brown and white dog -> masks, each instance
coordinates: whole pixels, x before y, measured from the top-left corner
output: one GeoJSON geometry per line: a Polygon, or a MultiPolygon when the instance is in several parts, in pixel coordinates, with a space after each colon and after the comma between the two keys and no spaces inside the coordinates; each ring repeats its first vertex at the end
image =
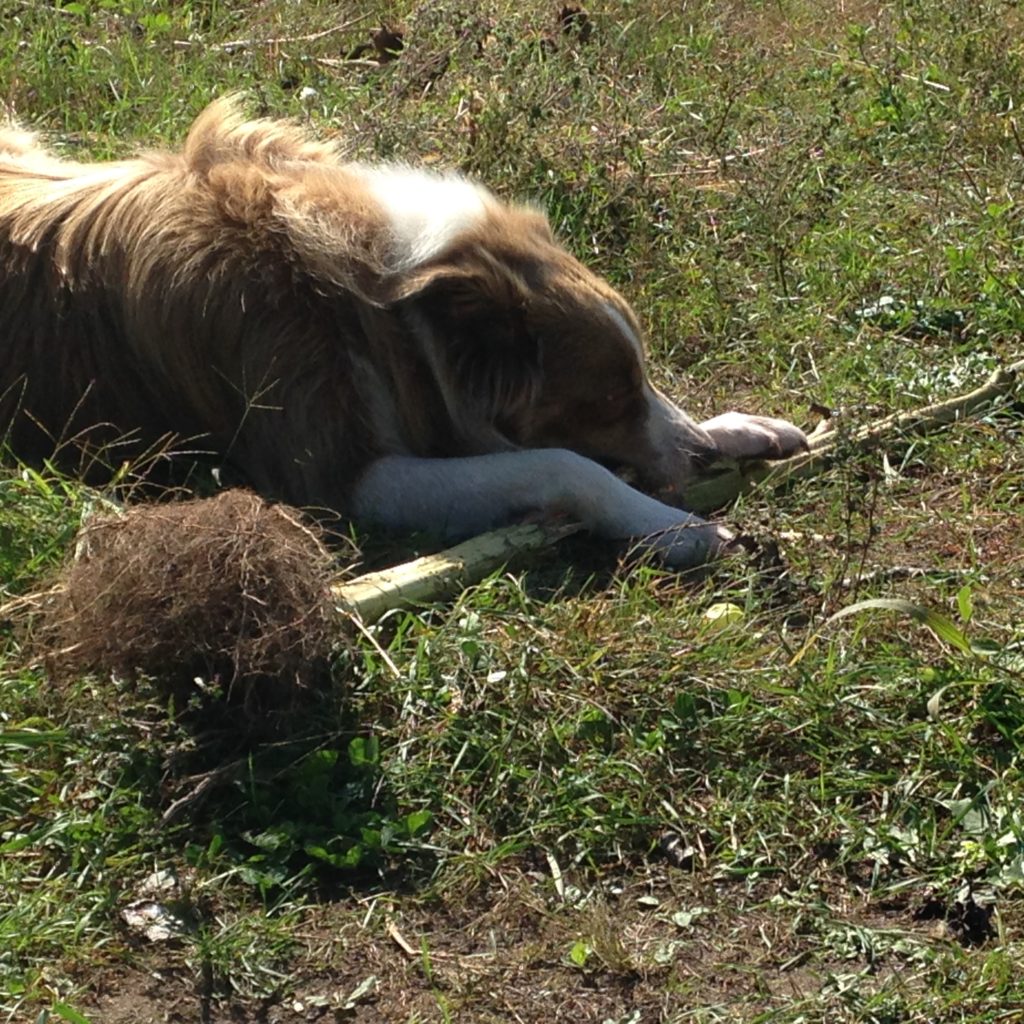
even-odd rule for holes
{"type": "Polygon", "coordinates": [[[127,435],[145,444],[167,436],[196,439],[265,495],[397,528],[466,536],[524,515],[569,515],[606,538],[644,538],[673,566],[700,563],[726,543],[729,533],[650,494],[685,502],[686,482],[715,455],[780,457],[806,446],[803,432],[783,420],[729,413],[697,425],[646,379],[639,326],[627,302],[556,243],[546,219],[534,209],[507,205],[460,176],[342,162],[333,148],[284,123],[244,120],[234,100],[219,100],[199,115],[180,153],[151,152],[121,163],[81,164],[59,160],[18,129],[0,130],[0,419],[16,454],[47,457],[62,439],[97,449],[127,435]],[[605,466],[631,469],[643,490],[629,486],[605,466]]]}

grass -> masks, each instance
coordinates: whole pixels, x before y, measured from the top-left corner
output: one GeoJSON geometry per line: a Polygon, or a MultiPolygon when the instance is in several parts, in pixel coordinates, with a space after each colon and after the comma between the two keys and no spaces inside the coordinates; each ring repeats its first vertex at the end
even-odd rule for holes
{"type": "MultiPolygon", "coordinates": [[[[722,1022],[1006,1022],[1024,1019],[1024,650],[1020,532],[1024,423],[1019,403],[978,421],[859,456],[780,495],[746,497],[729,518],[781,546],[780,555],[688,583],[583,539],[469,590],[450,607],[393,615],[368,637],[347,639],[314,723],[294,738],[240,751],[230,743],[230,721],[175,714],[148,684],[90,678],[56,689],[7,631],[0,668],[0,1014],[13,1021],[275,1020],[722,1022]],[[124,910],[148,898],[174,917],[171,937],[150,943],[126,923],[124,910]],[[878,597],[913,602],[918,617],[875,605],[836,619],[835,613],[878,597]],[[725,601],[743,612],[724,626],[705,613],[725,601]],[[145,894],[157,871],[171,880],[156,898],[145,894]]],[[[591,35],[561,31],[555,4],[380,4],[8,0],[0,27],[0,81],[17,115],[71,155],[105,157],[178,137],[213,94],[245,89],[252,111],[297,116],[356,156],[460,166],[504,194],[541,202],[570,248],[627,293],[648,329],[654,375],[698,413],[739,406],[811,422],[813,405],[857,424],[974,386],[998,362],[1020,357],[1024,307],[1020,199],[1024,153],[1015,113],[1024,84],[1019,10],[1002,2],[678,3],[611,0],[590,11],[591,35]],[[406,28],[399,58],[379,68],[343,61],[380,21],[406,28]]],[[[5,601],[36,591],[66,554],[94,496],[54,473],[7,464],[0,486],[0,573],[5,601]]]]}

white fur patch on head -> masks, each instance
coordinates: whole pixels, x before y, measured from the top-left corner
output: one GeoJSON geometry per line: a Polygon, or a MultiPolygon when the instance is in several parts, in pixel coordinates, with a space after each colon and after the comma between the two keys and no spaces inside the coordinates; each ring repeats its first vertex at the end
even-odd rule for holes
{"type": "Polygon", "coordinates": [[[633,348],[641,365],[644,361],[643,347],[639,337],[622,314],[615,307],[612,303],[605,301],[603,307],[610,318],[633,348]]]}
{"type": "Polygon", "coordinates": [[[439,255],[462,232],[475,226],[496,202],[487,190],[455,174],[437,174],[405,166],[376,166],[356,164],[347,168],[357,175],[383,210],[394,238],[396,270],[411,269],[439,255]]]}

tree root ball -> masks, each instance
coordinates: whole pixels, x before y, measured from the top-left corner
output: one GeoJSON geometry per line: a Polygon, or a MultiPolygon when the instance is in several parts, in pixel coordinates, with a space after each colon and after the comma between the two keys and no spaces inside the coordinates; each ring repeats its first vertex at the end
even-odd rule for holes
{"type": "Polygon", "coordinates": [[[122,513],[95,514],[82,528],[73,555],[64,566],[33,627],[33,642],[52,675],[60,682],[96,673],[149,677],[180,705],[212,695],[240,705],[250,716],[293,709],[304,694],[325,679],[332,649],[341,635],[329,588],[337,567],[320,531],[293,508],[269,504],[247,491],[231,490],[212,498],[131,507],[122,513]]]}

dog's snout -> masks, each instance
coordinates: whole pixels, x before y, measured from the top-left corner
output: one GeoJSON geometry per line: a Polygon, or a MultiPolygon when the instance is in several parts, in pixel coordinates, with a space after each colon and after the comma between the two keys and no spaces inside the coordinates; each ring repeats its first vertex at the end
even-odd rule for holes
{"type": "Polygon", "coordinates": [[[713,444],[701,442],[695,442],[686,446],[686,453],[689,457],[693,466],[697,470],[704,470],[710,467],[719,457],[718,448],[713,444]]]}

